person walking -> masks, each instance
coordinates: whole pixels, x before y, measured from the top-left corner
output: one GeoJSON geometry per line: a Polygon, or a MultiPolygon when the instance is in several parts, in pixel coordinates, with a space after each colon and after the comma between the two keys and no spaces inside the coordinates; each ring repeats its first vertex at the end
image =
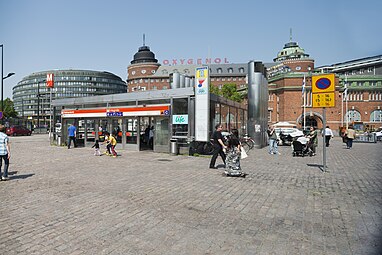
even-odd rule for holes
{"type": "Polygon", "coordinates": [[[332,137],[333,139],[333,133],[331,129],[330,130],[329,126],[326,126],[325,130],[324,130],[323,134],[325,137],[325,141],[326,147],[329,147],[329,142],[332,137]]]}
{"type": "Polygon", "coordinates": [[[74,124],[69,124],[68,131],[68,149],[70,149],[71,143],[72,140],[73,142],[74,147],[78,147],[76,145],[76,128],[74,124]]]}
{"type": "Polygon", "coordinates": [[[310,143],[313,154],[311,155],[314,156],[316,155],[316,148],[318,145],[318,141],[317,132],[312,125],[310,128],[310,132],[308,136],[309,140],[310,138],[310,143]]]}
{"type": "Polygon", "coordinates": [[[110,133],[106,131],[105,134],[105,141],[107,145],[107,150],[106,154],[108,155],[112,155],[114,158],[117,157],[117,152],[115,151],[115,147],[117,144],[117,142],[114,136],[110,134],[110,133]]]}
{"type": "Polygon", "coordinates": [[[346,139],[347,149],[351,149],[352,147],[353,141],[355,138],[355,129],[354,131],[353,126],[349,126],[347,130],[345,132],[346,139]]]}
{"type": "Polygon", "coordinates": [[[4,125],[0,125],[0,180],[5,181],[9,179],[8,176],[8,171],[10,155],[10,144],[9,139],[5,132],[6,129],[4,125]],[[4,162],[4,170],[2,175],[1,169],[3,160],[4,162]]]}
{"type": "Polygon", "coordinates": [[[273,154],[280,155],[280,153],[278,151],[277,138],[277,134],[276,134],[274,126],[270,126],[272,127],[269,127],[267,133],[268,133],[269,141],[269,151],[268,149],[269,154],[273,154]]]}
{"type": "Polygon", "coordinates": [[[215,130],[212,136],[213,140],[213,145],[214,149],[213,151],[213,155],[210,162],[209,168],[213,169],[217,169],[217,167],[215,167],[215,165],[218,155],[220,155],[224,163],[225,166],[226,162],[226,157],[224,151],[223,153],[223,148],[227,148],[226,147],[223,141],[223,137],[221,133],[222,129],[222,125],[221,124],[217,124],[215,127],[215,130]]]}
{"type": "Polygon", "coordinates": [[[150,149],[153,149],[154,131],[154,126],[151,126],[150,130],[149,131],[149,145],[150,149]]]}

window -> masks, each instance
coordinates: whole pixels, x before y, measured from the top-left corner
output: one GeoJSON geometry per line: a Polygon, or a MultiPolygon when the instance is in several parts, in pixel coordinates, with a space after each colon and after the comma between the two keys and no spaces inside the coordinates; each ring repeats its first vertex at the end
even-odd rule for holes
{"type": "Polygon", "coordinates": [[[233,73],[233,68],[228,68],[228,73],[233,73]]]}
{"type": "Polygon", "coordinates": [[[218,74],[221,74],[222,72],[222,68],[218,68],[217,71],[218,74]]]}
{"type": "Polygon", "coordinates": [[[353,110],[349,110],[346,114],[345,117],[348,121],[349,122],[357,121],[361,121],[361,116],[360,112],[357,111],[357,110],[351,109],[353,110]]]}
{"type": "Polygon", "coordinates": [[[382,122],[382,110],[378,109],[380,110],[373,110],[375,111],[371,112],[370,117],[370,121],[373,122],[382,122]]]}
{"type": "Polygon", "coordinates": [[[239,68],[239,72],[242,73],[244,73],[244,68],[239,68]]]}

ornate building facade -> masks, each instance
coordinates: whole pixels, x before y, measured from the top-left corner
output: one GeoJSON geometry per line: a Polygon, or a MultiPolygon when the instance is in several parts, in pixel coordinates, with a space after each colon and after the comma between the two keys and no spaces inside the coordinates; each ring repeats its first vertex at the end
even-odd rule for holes
{"type": "MultiPolygon", "coordinates": [[[[298,44],[291,39],[284,46],[272,63],[265,63],[269,87],[268,116],[269,125],[279,122],[288,122],[299,128],[312,126],[323,128],[322,108],[312,108],[312,75],[335,73],[335,107],[326,109],[326,123],[335,131],[342,127],[356,122],[362,123],[364,129],[374,129],[382,126],[382,56],[378,56],[363,58],[316,68],[313,60],[298,44]],[[305,93],[301,93],[303,84],[305,82],[305,93]],[[347,88],[345,93],[345,83],[347,88]]],[[[140,47],[127,69],[127,77],[128,91],[163,90],[171,88],[193,86],[195,68],[201,65],[160,65],[148,46],[140,47]],[[181,82],[175,82],[175,78],[179,80],[179,75],[181,82]]],[[[245,91],[247,86],[248,63],[229,64],[210,64],[210,84],[220,88],[225,84],[235,84],[239,91],[245,91]]]]}

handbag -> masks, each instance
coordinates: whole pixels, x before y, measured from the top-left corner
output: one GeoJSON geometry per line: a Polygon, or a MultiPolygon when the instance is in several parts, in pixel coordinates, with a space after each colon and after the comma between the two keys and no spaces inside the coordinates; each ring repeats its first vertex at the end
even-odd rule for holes
{"type": "Polygon", "coordinates": [[[247,158],[248,156],[248,155],[243,147],[241,147],[240,151],[241,149],[241,159],[247,158]]]}

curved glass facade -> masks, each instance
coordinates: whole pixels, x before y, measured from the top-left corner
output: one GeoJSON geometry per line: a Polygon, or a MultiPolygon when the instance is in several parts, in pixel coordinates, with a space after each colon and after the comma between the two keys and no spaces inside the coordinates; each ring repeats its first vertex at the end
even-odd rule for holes
{"type": "Polygon", "coordinates": [[[30,119],[36,124],[38,116],[40,125],[45,125],[49,122],[50,112],[50,100],[58,99],[78,97],[79,98],[100,95],[123,93],[127,93],[127,85],[121,78],[111,73],[107,72],[84,70],[52,70],[34,73],[23,78],[17,85],[13,87],[13,100],[15,109],[21,117],[30,119]],[[53,74],[54,78],[54,88],[50,89],[46,85],[47,74],[53,74]]]}

